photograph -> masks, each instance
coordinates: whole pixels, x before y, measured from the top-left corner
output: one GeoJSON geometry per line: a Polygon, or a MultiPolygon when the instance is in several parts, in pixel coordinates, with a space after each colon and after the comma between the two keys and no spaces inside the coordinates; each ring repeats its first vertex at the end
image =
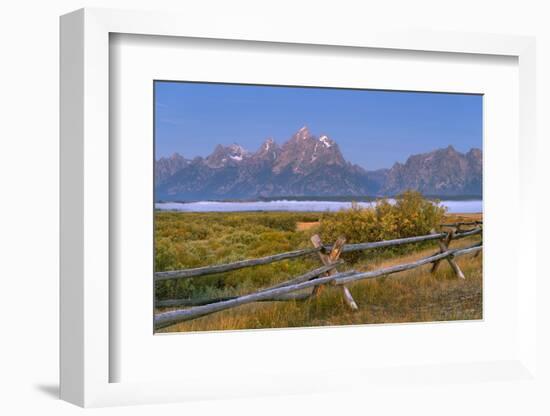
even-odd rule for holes
{"type": "Polygon", "coordinates": [[[483,94],[379,90],[346,88],[240,84],[154,80],[154,189],[142,191],[154,193],[154,333],[186,332],[479,320],[483,319],[483,94]]]}

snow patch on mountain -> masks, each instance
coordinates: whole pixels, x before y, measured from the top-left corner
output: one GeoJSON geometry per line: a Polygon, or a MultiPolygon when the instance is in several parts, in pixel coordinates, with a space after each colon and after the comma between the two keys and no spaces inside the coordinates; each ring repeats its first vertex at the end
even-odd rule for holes
{"type": "Polygon", "coordinates": [[[324,135],[320,137],[319,140],[321,142],[325,145],[326,148],[329,148],[333,145],[328,137],[329,136],[324,135]]]}

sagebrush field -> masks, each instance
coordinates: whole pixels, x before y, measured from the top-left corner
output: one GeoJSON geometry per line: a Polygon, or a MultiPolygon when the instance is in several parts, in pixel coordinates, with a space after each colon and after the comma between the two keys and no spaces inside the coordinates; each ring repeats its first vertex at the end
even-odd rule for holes
{"type": "MultiPolygon", "coordinates": [[[[416,193],[406,193],[400,197],[395,205],[383,202],[371,209],[353,209],[331,213],[276,212],[208,213],[155,212],[155,271],[177,270],[230,262],[311,247],[311,235],[319,234],[324,244],[331,244],[340,236],[345,236],[348,243],[385,240],[427,234],[442,223],[480,219],[482,215],[449,215],[416,193]]],[[[430,265],[381,278],[354,283],[348,287],[359,307],[359,311],[349,311],[338,289],[327,286],[317,296],[304,301],[264,302],[251,304],[170,326],[159,331],[164,332],[295,327],[356,324],[482,319],[482,256],[467,255],[456,260],[466,276],[465,280],[458,279],[445,261],[434,275],[430,273],[430,265]]],[[[169,299],[208,299],[246,294],[284,281],[320,266],[317,254],[215,275],[157,282],[155,296],[158,301],[169,299]]],[[[344,263],[338,271],[350,270],[365,271],[402,263],[433,254],[439,249],[434,241],[398,247],[343,254],[344,263]]],[[[465,247],[479,241],[479,235],[453,241],[451,248],[465,247]]],[[[171,308],[160,308],[155,312],[164,312],[171,308]]]]}

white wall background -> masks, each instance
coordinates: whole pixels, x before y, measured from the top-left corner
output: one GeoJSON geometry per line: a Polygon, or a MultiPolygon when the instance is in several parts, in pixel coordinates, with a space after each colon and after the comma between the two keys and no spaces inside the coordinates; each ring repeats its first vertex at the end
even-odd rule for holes
{"type": "MultiPolygon", "coordinates": [[[[550,115],[550,15],[544,0],[467,0],[337,1],[257,1],[235,0],[230,1],[108,0],[66,1],[11,0],[0,7],[0,174],[2,197],[0,208],[0,278],[2,282],[0,300],[2,340],[0,344],[0,413],[8,415],[41,413],[62,415],[80,413],[81,409],[57,400],[58,366],[58,63],[58,19],[60,15],[81,7],[103,7],[174,10],[195,14],[208,24],[208,15],[213,13],[226,15],[228,19],[244,14],[254,19],[272,19],[280,21],[282,30],[287,25],[325,25],[328,30],[337,30],[339,25],[366,25],[383,22],[389,26],[414,27],[448,30],[536,35],[538,44],[538,89],[539,177],[537,186],[540,191],[539,215],[547,221],[548,194],[550,125],[547,120],[550,115]]],[[[500,382],[481,393],[476,387],[463,384],[424,387],[397,394],[390,391],[384,397],[351,396],[341,392],[333,395],[271,398],[171,405],[92,410],[100,414],[148,414],[152,412],[202,414],[228,413],[253,414],[307,413],[330,414],[350,413],[393,414],[405,411],[410,414],[550,414],[548,401],[543,406],[544,391],[535,391],[527,384],[519,387],[500,382]]],[[[541,318],[539,323],[540,349],[539,360],[547,381],[550,370],[548,357],[550,308],[545,299],[550,287],[548,281],[541,281],[538,287],[541,318]]],[[[548,233],[548,222],[539,228],[539,260],[544,260],[548,245],[540,236],[548,233]]]]}

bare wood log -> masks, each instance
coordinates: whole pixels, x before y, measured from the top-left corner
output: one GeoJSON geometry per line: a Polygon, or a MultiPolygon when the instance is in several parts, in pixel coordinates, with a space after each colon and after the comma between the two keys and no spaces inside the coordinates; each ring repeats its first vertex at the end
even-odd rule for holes
{"type": "MultiPolygon", "coordinates": [[[[285,282],[260,290],[259,292],[288,286],[316,279],[319,276],[324,275],[328,275],[328,273],[325,272],[321,273],[315,273],[315,276],[312,276],[306,279],[305,277],[307,274],[285,282]]],[[[324,268],[328,269],[328,271],[332,271],[332,274],[336,274],[336,269],[337,265],[345,263],[343,261],[339,261],[333,264],[325,266],[315,270],[320,270],[324,268]]],[[[357,270],[350,270],[338,273],[339,277],[343,277],[357,273],[357,270]]]]}
{"type": "Polygon", "coordinates": [[[377,278],[383,276],[400,272],[416,268],[450,256],[456,257],[476,252],[483,249],[481,245],[476,244],[476,245],[461,249],[457,249],[446,251],[446,252],[434,255],[409,263],[389,267],[372,271],[359,273],[353,275],[340,278],[335,281],[335,284],[340,285],[346,284],[360,280],[377,278]]]}
{"type": "Polygon", "coordinates": [[[425,241],[437,240],[445,236],[447,234],[442,232],[442,233],[431,235],[419,236],[390,240],[386,240],[382,241],[352,244],[345,245],[343,249],[344,253],[356,251],[365,250],[388,247],[420,242],[425,241]]]}
{"type": "MultiPolygon", "coordinates": [[[[189,307],[206,305],[214,303],[238,298],[240,296],[224,296],[226,297],[194,299],[170,299],[157,301],[155,305],[157,307],[164,307],[185,306],[189,307]]],[[[264,291],[295,284],[304,282],[315,278],[325,273],[330,270],[335,268],[340,264],[344,263],[342,260],[333,264],[321,267],[287,281],[278,284],[261,290],[255,293],[260,293],[264,291]]],[[[263,300],[264,301],[304,300],[310,297],[311,293],[295,295],[293,296],[281,296],[263,300]]],[[[356,273],[355,269],[347,272],[342,273],[342,276],[349,275],[356,273]]]]}
{"type": "Polygon", "coordinates": [[[315,280],[311,280],[301,283],[264,291],[242,296],[234,299],[207,305],[200,306],[192,308],[161,313],[156,315],[154,319],[155,328],[159,329],[176,323],[193,319],[248,303],[255,302],[313,287],[319,283],[326,284],[334,281],[338,285],[344,285],[355,281],[374,278],[415,268],[452,255],[456,257],[476,252],[483,249],[481,245],[474,246],[462,249],[451,250],[410,263],[367,272],[351,274],[347,273],[339,273],[329,276],[321,277],[315,280]]]}
{"type": "Polygon", "coordinates": [[[289,280],[280,283],[266,289],[272,289],[290,285],[299,283],[313,279],[326,273],[334,269],[345,262],[339,258],[337,261],[313,270],[304,274],[289,280]]]}
{"type": "MultiPolygon", "coordinates": [[[[386,240],[375,242],[348,244],[343,247],[343,253],[364,250],[389,247],[402,245],[421,242],[438,240],[447,236],[447,231],[434,234],[430,234],[422,236],[417,236],[391,240],[386,240]]],[[[482,233],[482,228],[476,228],[474,229],[455,234],[453,239],[458,239],[482,233]]],[[[325,248],[331,248],[331,246],[325,246],[325,248]]]]}
{"type": "MultiPolygon", "coordinates": [[[[457,277],[462,279],[466,279],[462,271],[458,265],[455,261],[453,254],[446,259],[449,264],[457,277]]],[[[448,240],[445,245],[444,243],[439,246],[442,247],[446,250],[448,250],[448,248],[455,234],[453,230],[451,230],[448,235],[448,240]]]]}
{"type": "Polygon", "coordinates": [[[358,307],[349,290],[345,285],[341,285],[342,290],[343,294],[344,300],[349,307],[354,311],[358,310],[358,307]]]}
{"type": "MultiPolygon", "coordinates": [[[[444,253],[444,252],[448,251],[451,242],[455,234],[454,230],[450,230],[447,235],[447,238],[443,241],[438,239],[438,244],[440,249],[440,253],[444,253]]],[[[462,271],[458,265],[454,260],[453,256],[451,255],[446,258],[446,259],[452,269],[457,277],[461,279],[466,279],[462,271]]],[[[435,273],[437,270],[441,261],[441,260],[434,262],[432,268],[431,272],[435,273]]]]}
{"type": "Polygon", "coordinates": [[[193,299],[189,298],[175,299],[170,299],[160,300],[155,303],[155,308],[174,307],[178,306],[189,307],[200,306],[232,299],[236,297],[232,296],[225,296],[227,297],[207,298],[203,298],[193,299]]]}
{"type": "MultiPolygon", "coordinates": [[[[447,231],[434,234],[430,234],[422,236],[408,237],[399,239],[378,241],[379,242],[373,242],[350,244],[344,245],[342,252],[345,253],[349,252],[396,246],[427,241],[431,241],[438,240],[447,236],[447,231]]],[[[481,228],[476,228],[474,229],[455,234],[453,239],[459,239],[483,233],[481,228]]],[[[333,246],[323,246],[327,249],[331,249],[333,246]]]]}
{"type": "Polygon", "coordinates": [[[469,254],[475,253],[483,249],[483,247],[482,243],[475,243],[477,244],[463,248],[450,250],[451,254],[453,257],[457,257],[469,254]]]}
{"type": "Polygon", "coordinates": [[[316,286],[320,283],[328,283],[338,278],[340,274],[321,277],[317,279],[308,281],[301,283],[268,290],[238,297],[237,298],[211,304],[191,308],[165,312],[156,315],[154,319],[154,324],[156,329],[162,328],[178,322],[186,321],[245,304],[264,300],[316,286]]]}
{"type": "Polygon", "coordinates": [[[455,233],[453,237],[454,240],[463,238],[474,235],[481,234],[483,230],[482,228],[474,228],[474,229],[466,231],[461,232],[459,233],[455,233]]]}
{"type": "Polygon", "coordinates": [[[333,246],[329,255],[329,264],[331,264],[338,260],[341,253],[342,253],[342,249],[345,244],[346,240],[345,237],[340,236],[337,240],[333,246]]]}
{"type": "Polygon", "coordinates": [[[312,297],[311,296],[311,292],[306,292],[308,293],[291,293],[277,296],[272,298],[267,298],[259,301],[262,302],[283,301],[302,301],[307,300],[312,297]]]}
{"type": "MultiPolygon", "coordinates": [[[[190,307],[206,305],[212,304],[237,298],[237,296],[233,296],[231,297],[226,297],[203,299],[173,299],[158,301],[155,307],[167,307],[186,306],[190,307]]],[[[290,301],[292,300],[297,301],[308,300],[311,296],[311,292],[307,293],[293,293],[277,296],[272,298],[268,298],[260,300],[259,302],[280,301],[290,301]]]]}
{"type": "MultiPolygon", "coordinates": [[[[451,241],[454,235],[454,231],[452,230],[447,233],[447,234],[446,238],[439,240],[438,239],[439,251],[441,253],[447,251],[451,241]]],[[[438,260],[433,263],[431,271],[432,274],[436,272],[438,269],[441,262],[441,260],[438,260]]],[[[430,231],[432,234],[436,234],[435,230],[430,231]]]]}
{"type": "Polygon", "coordinates": [[[323,265],[327,265],[330,264],[329,258],[329,254],[328,254],[323,250],[320,249],[324,248],[319,235],[316,234],[312,236],[310,240],[315,248],[320,250],[318,254],[321,261],[323,265]]]}
{"type": "MultiPolygon", "coordinates": [[[[340,237],[332,248],[328,255],[321,251],[320,250],[318,254],[322,263],[325,265],[330,265],[338,260],[341,253],[342,247],[345,243],[345,238],[340,237]]],[[[312,245],[316,248],[322,248],[323,246],[319,235],[315,234],[311,238],[312,245]]],[[[314,296],[318,296],[321,292],[323,287],[322,285],[314,286],[313,293],[314,296]]],[[[334,274],[334,271],[327,271],[326,275],[334,274]]]]}
{"type": "MultiPolygon", "coordinates": [[[[476,252],[474,256],[475,257],[477,258],[482,252],[482,250],[481,250],[477,252],[476,252]]],[[[482,242],[478,243],[481,245],[482,245],[482,242]]]]}
{"type": "Polygon", "coordinates": [[[455,263],[454,256],[452,255],[448,257],[447,260],[449,264],[453,270],[456,276],[461,279],[465,279],[465,277],[462,271],[456,262],[455,263]]]}
{"type": "Polygon", "coordinates": [[[243,268],[267,264],[279,261],[303,256],[315,253],[321,250],[319,248],[308,248],[264,257],[239,261],[232,263],[216,265],[190,269],[159,272],[155,272],[154,280],[157,281],[181,278],[187,278],[213,274],[226,272],[243,268]]]}
{"type": "MultiPolygon", "coordinates": [[[[321,252],[319,254],[321,261],[326,265],[332,264],[334,262],[338,259],[342,251],[342,249],[346,241],[344,237],[339,237],[335,243],[332,247],[330,254],[328,256],[321,252]]],[[[345,303],[353,310],[358,310],[358,307],[351,294],[349,290],[344,286],[342,286],[342,292],[345,303]]],[[[322,243],[319,235],[315,234],[311,239],[312,243],[315,247],[322,247],[322,243]]],[[[312,296],[318,296],[323,287],[322,285],[314,287],[313,291],[312,296]]],[[[328,275],[335,274],[333,273],[337,272],[334,269],[326,273],[328,275]]]]}
{"type": "Polygon", "coordinates": [[[448,223],[440,224],[441,227],[451,227],[455,228],[459,226],[467,226],[482,225],[483,223],[483,221],[474,221],[470,222],[466,222],[448,223]]]}
{"type": "MultiPolygon", "coordinates": [[[[475,258],[479,256],[481,253],[482,255],[482,250],[480,250],[476,252],[473,257],[475,258]]],[[[483,241],[480,241],[473,246],[474,247],[481,246],[483,245],[483,241]]]]}

